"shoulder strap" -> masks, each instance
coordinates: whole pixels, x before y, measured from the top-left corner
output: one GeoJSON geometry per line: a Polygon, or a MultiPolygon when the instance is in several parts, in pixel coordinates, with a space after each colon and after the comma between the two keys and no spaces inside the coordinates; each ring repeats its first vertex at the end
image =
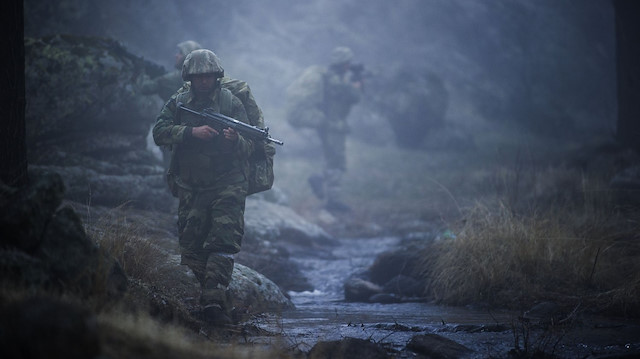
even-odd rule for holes
{"type": "Polygon", "coordinates": [[[231,91],[225,88],[221,88],[220,95],[220,112],[225,115],[230,116],[232,115],[232,95],[231,91]]]}
{"type": "Polygon", "coordinates": [[[185,103],[184,102],[186,101],[189,94],[189,92],[188,90],[183,92],[178,92],[176,95],[176,103],[181,102],[185,103]]]}

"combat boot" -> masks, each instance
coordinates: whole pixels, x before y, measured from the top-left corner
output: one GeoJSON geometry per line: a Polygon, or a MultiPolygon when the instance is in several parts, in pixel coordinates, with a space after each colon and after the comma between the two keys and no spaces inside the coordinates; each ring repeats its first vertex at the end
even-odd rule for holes
{"type": "Polygon", "coordinates": [[[200,303],[202,307],[202,319],[209,324],[216,326],[222,326],[230,324],[233,324],[231,313],[231,299],[229,291],[220,284],[214,286],[209,283],[205,283],[200,299],[200,303]]]}
{"type": "Polygon", "coordinates": [[[205,306],[202,311],[202,318],[205,322],[214,326],[222,326],[234,324],[232,320],[231,315],[228,311],[224,309],[222,305],[216,303],[212,303],[205,306]]]}

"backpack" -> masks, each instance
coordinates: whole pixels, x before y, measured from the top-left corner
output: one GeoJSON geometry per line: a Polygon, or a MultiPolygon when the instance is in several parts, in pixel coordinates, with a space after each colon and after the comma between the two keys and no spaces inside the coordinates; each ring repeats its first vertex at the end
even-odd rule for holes
{"type": "MultiPolygon", "coordinates": [[[[248,190],[247,195],[263,192],[272,188],[274,181],[274,174],[273,167],[275,152],[275,147],[272,143],[264,141],[254,141],[255,145],[255,149],[253,154],[249,158],[248,190]]],[[[230,114],[232,102],[232,94],[239,98],[245,107],[250,125],[262,128],[264,127],[261,111],[255,102],[246,83],[238,80],[227,80],[223,85],[220,101],[220,108],[223,113],[226,111],[230,114]]]]}
{"type": "Polygon", "coordinates": [[[325,122],[325,115],[324,111],[325,105],[325,96],[326,68],[315,65],[304,70],[301,75],[292,82],[286,89],[286,95],[287,101],[285,118],[292,127],[297,129],[302,128],[320,128],[325,122]]]}

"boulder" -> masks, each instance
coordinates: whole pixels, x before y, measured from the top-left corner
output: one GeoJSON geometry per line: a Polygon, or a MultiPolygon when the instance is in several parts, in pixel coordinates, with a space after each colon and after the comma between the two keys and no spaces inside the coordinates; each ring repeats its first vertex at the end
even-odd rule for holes
{"type": "Polygon", "coordinates": [[[41,38],[25,38],[25,79],[26,95],[30,100],[25,116],[29,163],[31,167],[54,171],[60,174],[67,189],[66,199],[97,205],[114,206],[129,202],[141,208],[170,211],[174,208],[166,203],[175,203],[164,182],[164,171],[160,160],[147,149],[146,136],[163,104],[157,96],[142,96],[136,89],[136,82],[144,74],[158,66],[132,54],[118,42],[110,39],[63,35],[41,38]]]}
{"type": "Polygon", "coordinates": [[[423,334],[414,336],[407,345],[407,349],[414,351],[415,353],[423,355],[429,358],[440,358],[444,359],[451,358],[459,358],[472,353],[472,350],[456,342],[436,334],[423,334]]]}
{"type": "Polygon", "coordinates": [[[404,275],[397,275],[383,285],[383,291],[386,293],[392,293],[404,297],[417,297],[422,295],[424,288],[423,283],[419,281],[414,278],[404,275]]]}
{"type": "Polygon", "coordinates": [[[31,176],[32,182],[27,188],[19,189],[3,186],[0,192],[0,230],[0,237],[5,246],[10,246],[28,253],[32,253],[40,243],[48,221],[54,214],[60,205],[64,194],[64,185],[60,176],[54,173],[44,173],[40,176],[31,176]]]}
{"type": "Polygon", "coordinates": [[[368,302],[371,297],[378,294],[382,294],[382,288],[376,284],[360,278],[355,277],[351,277],[346,280],[344,284],[344,290],[345,300],[351,302],[368,302]]]}
{"type": "Polygon", "coordinates": [[[282,292],[276,284],[263,275],[241,264],[235,264],[232,276],[232,281],[230,285],[234,306],[245,310],[252,313],[279,312],[286,310],[296,308],[293,304],[282,292]]]}
{"type": "Polygon", "coordinates": [[[2,250],[0,250],[0,280],[6,283],[33,288],[68,291],[83,296],[104,290],[114,295],[125,289],[122,284],[118,263],[101,255],[96,244],[87,236],[82,223],[78,216],[72,208],[64,206],[60,208],[64,190],[60,176],[55,173],[45,172],[31,172],[32,185],[18,190],[6,187],[0,194],[3,210],[0,216],[0,227],[4,233],[2,237],[2,250]],[[105,278],[100,277],[100,270],[107,268],[105,278]]]}
{"type": "Polygon", "coordinates": [[[304,252],[310,252],[320,249],[325,249],[336,245],[338,243],[330,235],[319,226],[308,221],[293,211],[290,207],[249,197],[246,202],[245,217],[245,237],[247,241],[256,240],[277,242],[286,244],[292,254],[298,254],[299,251],[304,252]]]}
{"type": "Polygon", "coordinates": [[[345,338],[341,340],[331,341],[320,341],[313,346],[308,355],[308,359],[345,359],[358,358],[377,359],[390,358],[390,357],[386,350],[380,345],[364,339],[354,338],[345,338]]]}
{"type": "Polygon", "coordinates": [[[245,213],[245,233],[242,250],[237,256],[237,262],[255,269],[276,283],[285,291],[307,291],[314,290],[306,277],[302,274],[297,263],[290,258],[300,256],[316,256],[323,253],[329,253],[338,242],[320,227],[308,221],[297,214],[289,207],[257,198],[252,196],[247,199],[245,213]]]}
{"type": "Polygon", "coordinates": [[[400,249],[382,253],[376,258],[373,264],[369,267],[368,271],[371,281],[380,285],[384,285],[393,279],[398,276],[412,277],[418,266],[420,259],[419,252],[414,249],[416,248],[398,248],[400,249]]]}

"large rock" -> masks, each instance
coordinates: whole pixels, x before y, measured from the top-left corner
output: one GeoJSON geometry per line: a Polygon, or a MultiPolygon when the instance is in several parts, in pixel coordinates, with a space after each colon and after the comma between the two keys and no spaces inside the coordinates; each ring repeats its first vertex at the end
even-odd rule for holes
{"type": "Polygon", "coordinates": [[[331,341],[321,341],[314,345],[308,355],[308,359],[347,359],[356,358],[379,359],[389,358],[391,357],[381,345],[368,340],[356,338],[345,338],[341,340],[331,341]]]}
{"type": "Polygon", "coordinates": [[[474,351],[454,341],[436,334],[423,334],[414,336],[407,345],[407,348],[418,354],[431,358],[440,358],[444,359],[453,358],[459,358],[470,355],[474,351]]]}
{"type": "Polygon", "coordinates": [[[48,38],[25,38],[25,69],[26,95],[29,101],[25,116],[29,162],[32,167],[59,172],[67,188],[66,197],[75,201],[97,205],[114,206],[128,202],[141,208],[170,211],[174,208],[165,204],[176,202],[168,192],[164,179],[164,172],[160,160],[147,149],[147,134],[163,104],[157,96],[143,96],[138,93],[135,84],[143,74],[156,70],[158,66],[130,53],[117,41],[101,38],[59,35],[48,38]]]}
{"type": "Polygon", "coordinates": [[[254,199],[250,197],[246,201],[245,218],[245,225],[246,223],[245,235],[249,240],[253,238],[268,241],[276,241],[280,243],[286,242],[292,252],[313,250],[319,248],[323,249],[336,244],[336,241],[325,231],[317,225],[312,223],[300,216],[289,207],[270,202],[254,199]]]}
{"type": "Polygon", "coordinates": [[[164,174],[160,166],[154,171],[144,171],[148,173],[121,173],[110,170],[106,173],[92,168],[94,163],[89,162],[82,166],[31,166],[32,169],[41,169],[53,171],[59,173],[68,189],[65,196],[69,200],[82,203],[89,203],[104,206],[115,207],[126,204],[142,209],[155,210],[166,212],[175,212],[177,208],[177,200],[168,192],[164,174]]]}
{"type": "Polygon", "coordinates": [[[263,275],[241,264],[235,264],[232,276],[231,288],[234,306],[238,308],[243,308],[253,313],[278,312],[296,308],[293,304],[282,292],[276,284],[263,275]]]}
{"type": "Polygon", "coordinates": [[[84,297],[97,291],[124,290],[122,284],[122,273],[117,262],[102,256],[96,245],[86,234],[81,220],[72,208],[66,207],[58,208],[62,202],[64,187],[58,174],[46,172],[31,172],[30,177],[33,184],[25,188],[15,189],[5,187],[0,193],[0,201],[3,209],[0,215],[0,228],[2,228],[2,250],[0,250],[0,279],[5,283],[39,289],[69,291],[84,297]],[[102,278],[101,268],[106,274],[102,278]]]}
{"type": "Polygon", "coordinates": [[[382,285],[386,284],[397,276],[401,276],[413,277],[415,274],[421,259],[419,252],[412,247],[405,248],[403,247],[392,251],[382,253],[377,257],[372,265],[367,269],[372,282],[382,285]]]}
{"type": "Polygon", "coordinates": [[[322,252],[328,252],[336,245],[336,241],[320,227],[308,221],[297,214],[289,207],[255,198],[249,197],[246,202],[245,221],[245,234],[242,251],[237,255],[237,261],[257,270],[276,283],[285,291],[301,291],[314,290],[311,285],[301,272],[298,266],[292,257],[317,255],[322,252]]]}
{"type": "Polygon", "coordinates": [[[350,277],[345,281],[344,286],[344,290],[345,300],[351,302],[368,302],[371,297],[378,294],[382,294],[382,288],[378,285],[361,278],[354,277],[350,277]]]}
{"type": "Polygon", "coordinates": [[[0,236],[4,244],[29,253],[33,252],[41,242],[41,237],[49,220],[61,204],[64,193],[64,186],[60,176],[54,173],[45,173],[44,175],[32,178],[32,184],[24,189],[19,189],[3,186],[0,192],[0,220],[2,224],[0,228],[0,236]]]}

